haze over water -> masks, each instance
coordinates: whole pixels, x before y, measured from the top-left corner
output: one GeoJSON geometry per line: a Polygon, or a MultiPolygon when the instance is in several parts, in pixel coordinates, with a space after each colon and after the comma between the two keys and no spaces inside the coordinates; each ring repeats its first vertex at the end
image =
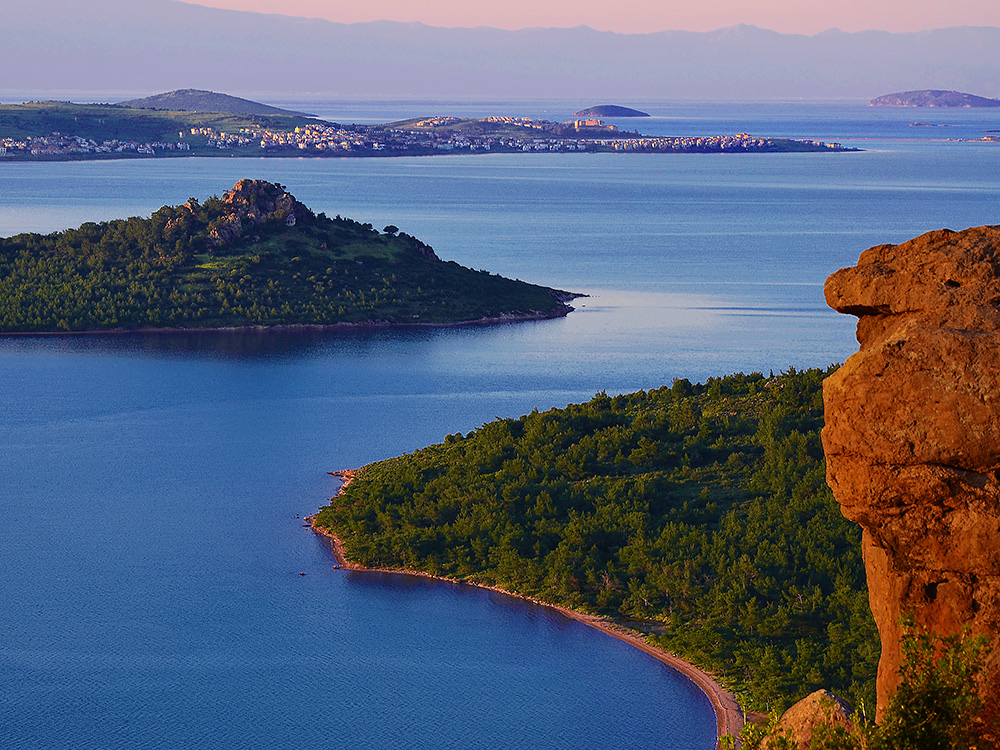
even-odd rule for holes
{"type": "MultiPolygon", "coordinates": [[[[404,578],[333,571],[328,547],[300,524],[337,486],[324,472],[398,455],[493,419],[588,399],[597,391],[622,392],[732,372],[825,366],[854,351],[853,320],[828,311],[821,296],[824,278],[874,243],[903,241],[926,230],[995,223],[1000,144],[915,140],[909,122],[933,116],[832,104],[686,109],[676,116],[619,123],[648,132],[746,132],[838,140],[867,149],[857,154],[686,155],[503,155],[412,159],[268,160],[234,158],[0,165],[0,233],[50,231],[221,193],[243,176],[279,181],[312,209],[400,228],[430,243],[444,259],[590,295],[565,319],[518,325],[313,335],[227,334],[0,338],[0,593],[6,605],[0,619],[0,726],[11,747],[549,747],[710,748],[715,726],[704,697],[645,654],[551,612],[490,593],[404,578]]],[[[996,126],[991,113],[934,112],[939,132],[973,134],[996,126]]],[[[399,105],[352,104],[382,121],[411,114],[399,105]]]]}

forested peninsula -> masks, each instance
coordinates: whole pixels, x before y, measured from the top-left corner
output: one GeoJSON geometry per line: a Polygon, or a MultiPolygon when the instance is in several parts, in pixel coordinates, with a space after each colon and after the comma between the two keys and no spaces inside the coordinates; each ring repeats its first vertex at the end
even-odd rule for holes
{"type": "Polygon", "coordinates": [[[354,220],[314,213],[278,184],[244,179],[222,196],[161,208],[150,216],[84,224],[76,229],[46,235],[24,234],[0,239],[0,333],[291,326],[372,325],[441,325],[559,317],[573,309],[565,303],[577,295],[506,278],[440,260],[431,247],[391,225],[380,231],[354,220]]]}
{"type": "Polygon", "coordinates": [[[313,520],[314,526],[337,536],[348,559],[369,567],[413,570],[501,589],[608,619],[647,634],[648,640],[715,674],[750,709],[783,708],[816,689],[828,688],[857,704],[873,705],[879,643],[867,597],[859,529],[844,519],[825,482],[825,464],[819,433],[823,420],[821,381],[833,368],[768,376],[737,374],[695,385],[683,379],[658,389],[617,396],[601,393],[587,403],[491,422],[467,434],[450,434],[443,443],[363,467],[313,520]]]}

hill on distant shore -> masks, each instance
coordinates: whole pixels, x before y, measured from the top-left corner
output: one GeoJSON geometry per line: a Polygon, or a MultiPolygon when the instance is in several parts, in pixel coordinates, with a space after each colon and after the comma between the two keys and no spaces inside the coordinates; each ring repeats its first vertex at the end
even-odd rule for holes
{"type": "Polygon", "coordinates": [[[884,95],[871,100],[868,106],[902,107],[1000,107],[1000,99],[992,99],[957,91],[943,90],[915,90],[884,95]]]}
{"type": "Polygon", "coordinates": [[[189,89],[181,89],[148,97],[118,102],[119,106],[137,109],[243,114],[248,115],[261,115],[314,116],[306,113],[287,110],[234,96],[205,90],[189,89]]]}

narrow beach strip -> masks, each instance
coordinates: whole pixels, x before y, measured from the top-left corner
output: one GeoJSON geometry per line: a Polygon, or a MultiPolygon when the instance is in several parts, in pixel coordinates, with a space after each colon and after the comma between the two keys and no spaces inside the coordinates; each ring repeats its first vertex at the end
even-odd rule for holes
{"type": "MultiPolygon", "coordinates": [[[[604,618],[579,612],[497,587],[458,579],[435,575],[422,571],[397,568],[370,568],[351,561],[346,556],[342,541],[328,529],[316,526],[314,516],[305,517],[314,533],[330,540],[333,554],[340,569],[347,570],[417,576],[455,584],[473,586],[518,598],[555,610],[568,617],[623,641],[657,659],[693,682],[708,698],[716,714],[718,738],[727,735],[738,736],[745,722],[744,715],[733,694],[727,691],[708,674],[694,665],[657,646],[650,644],[637,633],[604,618]]],[[[355,475],[355,470],[344,470],[328,473],[342,480],[338,493],[348,485],[355,475]]]]}

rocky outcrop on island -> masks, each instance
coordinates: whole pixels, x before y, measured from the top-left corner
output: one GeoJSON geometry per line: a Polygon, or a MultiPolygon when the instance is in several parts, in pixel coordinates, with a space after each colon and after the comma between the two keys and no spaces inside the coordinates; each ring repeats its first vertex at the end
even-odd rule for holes
{"type": "Polygon", "coordinates": [[[942,635],[960,632],[964,626],[988,638],[988,652],[977,689],[989,705],[1000,692],[1000,509],[1000,227],[981,227],[962,231],[937,230],[899,245],[880,245],[863,252],[856,267],[839,270],[826,281],[826,299],[835,310],[857,316],[860,350],[824,383],[825,425],[823,436],[829,483],[845,516],[861,525],[870,601],[882,643],[877,686],[880,717],[899,684],[901,615],[912,612],[917,626],[942,635]]]}
{"type": "Polygon", "coordinates": [[[627,107],[608,104],[610,105],[599,105],[586,108],[574,113],[574,116],[581,117],[611,117],[615,118],[638,117],[650,117],[649,113],[627,107]]]}
{"type": "Polygon", "coordinates": [[[205,90],[181,89],[147,97],[119,102],[118,106],[135,109],[243,114],[248,115],[263,115],[312,116],[305,113],[287,110],[238,97],[205,90]]]}
{"type": "Polygon", "coordinates": [[[895,107],[949,107],[953,108],[990,107],[1000,107],[1000,99],[993,99],[956,91],[944,90],[917,90],[884,95],[871,100],[868,106],[895,107]]]}
{"type": "MultiPolygon", "coordinates": [[[[291,227],[301,223],[311,223],[316,217],[310,209],[298,201],[280,185],[261,180],[242,179],[232,189],[224,193],[222,200],[229,210],[212,222],[209,228],[209,239],[216,245],[227,245],[240,238],[249,230],[262,225],[283,225],[291,227]]],[[[191,210],[197,207],[185,204],[191,210]]]]}

